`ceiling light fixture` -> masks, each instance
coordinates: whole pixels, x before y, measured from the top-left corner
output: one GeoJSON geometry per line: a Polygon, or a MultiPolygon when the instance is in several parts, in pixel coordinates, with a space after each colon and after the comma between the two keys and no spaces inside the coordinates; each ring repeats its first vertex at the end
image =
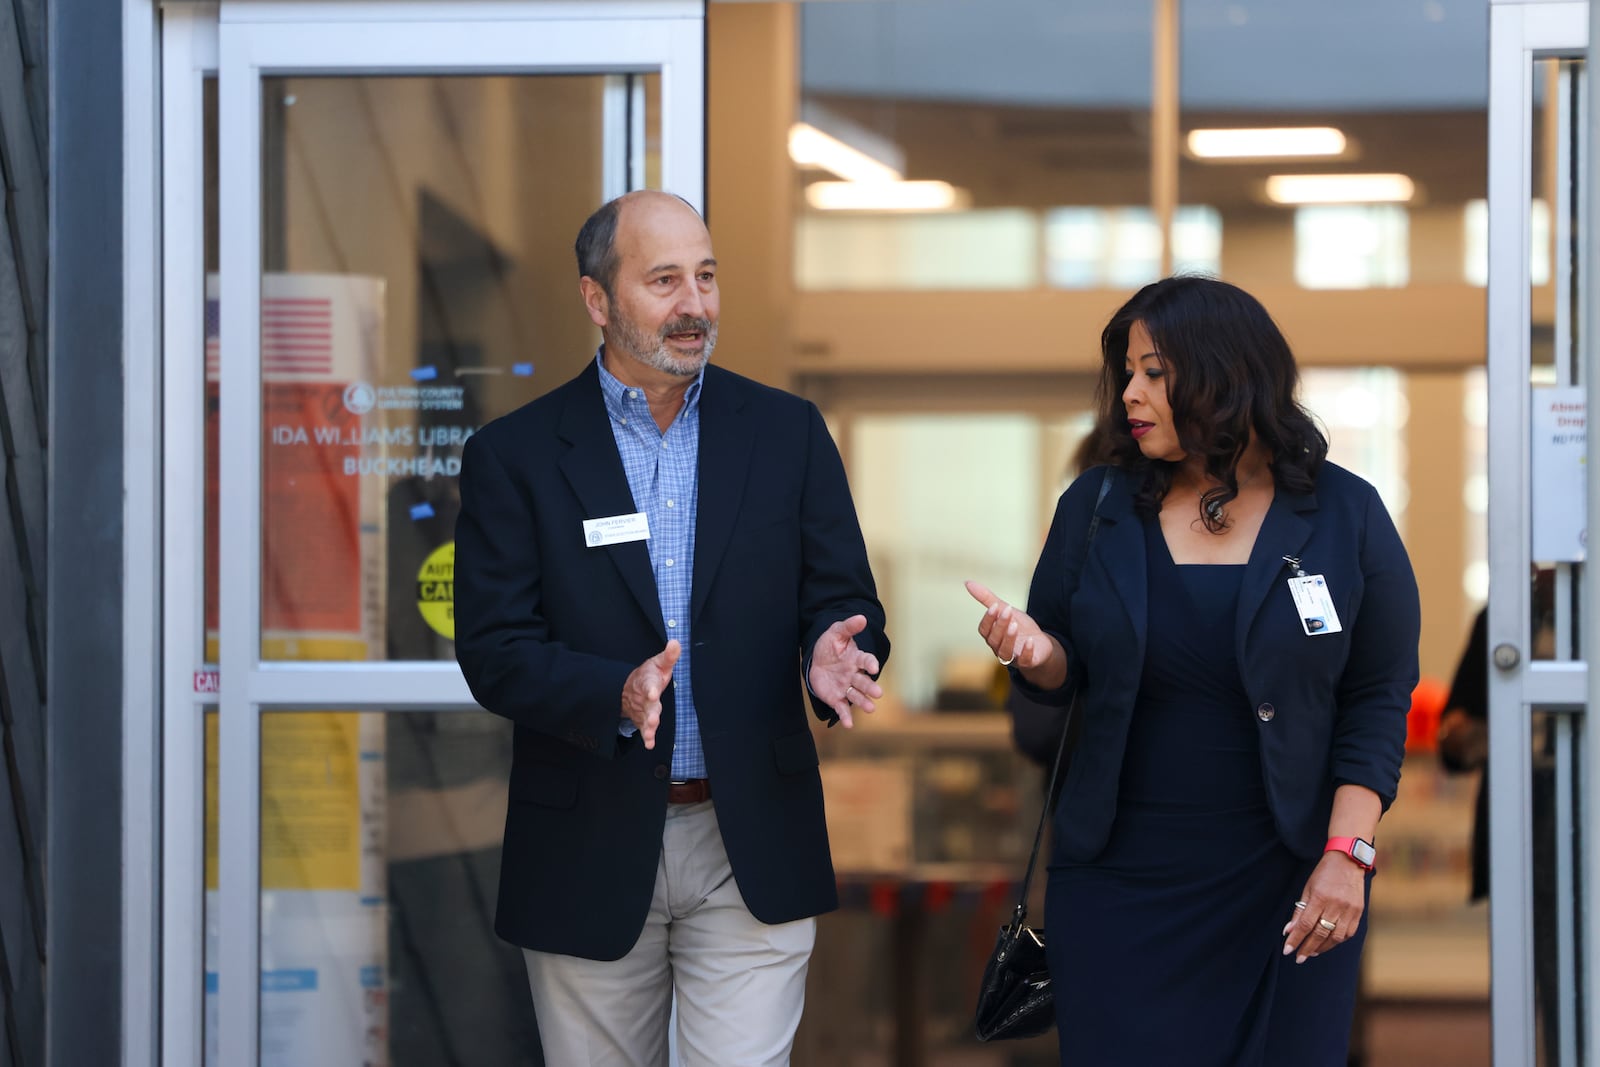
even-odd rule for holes
{"type": "Polygon", "coordinates": [[[788,148],[792,161],[799,166],[820,167],[849,182],[880,183],[899,181],[903,176],[901,172],[860,150],[808,123],[798,121],[789,129],[788,148]]]}
{"type": "Polygon", "coordinates": [[[1339,156],[1345,151],[1347,143],[1345,136],[1340,130],[1330,127],[1284,127],[1276,128],[1197,129],[1187,135],[1187,145],[1190,155],[1200,159],[1256,159],[1339,156]]]}
{"type": "Polygon", "coordinates": [[[820,181],[806,186],[806,198],[811,208],[828,211],[933,212],[952,210],[965,206],[971,200],[966,191],[959,189],[944,181],[928,180],[922,181],[850,182],[820,181]]]}
{"type": "Polygon", "coordinates": [[[1269,200],[1281,204],[1400,203],[1411,201],[1415,192],[1414,182],[1406,175],[1395,173],[1373,173],[1375,174],[1274,175],[1266,179],[1266,194],[1269,200]]]}

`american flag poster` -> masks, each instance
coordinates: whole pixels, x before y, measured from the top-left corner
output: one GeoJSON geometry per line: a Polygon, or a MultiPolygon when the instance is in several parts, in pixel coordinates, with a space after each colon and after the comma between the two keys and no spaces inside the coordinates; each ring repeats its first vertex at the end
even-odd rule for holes
{"type": "MultiPolygon", "coordinates": [[[[370,380],[381,353],[384,288],[382,279],[344,275],[264,273],[260,301],[260,373],[266,382],[297,381],[370,380]]],[[[220,285],[216,274],[207,278],[204,324],[204,349],[206,380],[219,381],[222,365],[220,285]]]]}
{"type": "MultiPolygon", "coordinates": [[[[345,401],[347,391],[378,379],[383,357],[384,280],[359,275],[264,274],[261,291],[262,545],[262,597],[263,655],[270,659],[365,659],[381,642],[381,621],[375,617],[362,590],[382,567],[381,539],[363,534],[381,515],[382,485],[352,474],[370,451],[365,426],[379,417],[345,401]]],[[[217,397],[235,380],[231,358],[220,343],[220,279],[208,276],[205,306],[205,373],[208,403],[206,553],[206,615],[209,629],[217,619],[217,478],[220,467],[217,397]]]]}

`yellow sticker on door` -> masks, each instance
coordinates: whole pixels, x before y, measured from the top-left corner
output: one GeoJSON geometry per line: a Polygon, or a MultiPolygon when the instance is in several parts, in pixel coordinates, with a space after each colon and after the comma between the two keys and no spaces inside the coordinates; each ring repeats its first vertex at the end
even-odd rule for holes
{"type": "Polygon", "coordinates": [[[450,640],[454,640],[455,627],[453,594],[455,545],[453,541],[439,547],[428,556],[419,571],[417,591],[418,607],[423,618],[433,630],[450,640]]]}

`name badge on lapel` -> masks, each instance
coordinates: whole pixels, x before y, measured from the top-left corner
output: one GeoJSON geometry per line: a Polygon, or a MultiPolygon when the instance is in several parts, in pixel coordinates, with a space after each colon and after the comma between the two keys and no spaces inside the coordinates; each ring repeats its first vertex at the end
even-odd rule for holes
{"type": "Polygon", "coordinates": [[[1287,580],[1304,632],[1311,636],[1339,633],[1342,627],[1323,576],[1319,574],[1309,575],[1302,573],[1287,580]]]}
{"type": "Polygon", "coordinates": [[[638,541],[646,541],[650,538],[646,513],[637,512],[628,514],[584,520],[582,524],[586,546],[592,548],[638,541]]]}

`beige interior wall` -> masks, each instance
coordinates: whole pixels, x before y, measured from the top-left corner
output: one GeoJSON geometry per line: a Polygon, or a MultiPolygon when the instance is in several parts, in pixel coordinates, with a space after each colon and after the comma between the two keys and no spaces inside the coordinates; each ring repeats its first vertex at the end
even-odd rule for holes
{"type": "Polygon", "coordinates": [[[789,385],[793,342],[791,282],[793,174],[787,152],[787,133],[795,114],[798,79],[797,14],[792,3],[712,4],[707,23],[707,211],[719,265],[722,308],[717,363],[772,385],[789,385]]]}

